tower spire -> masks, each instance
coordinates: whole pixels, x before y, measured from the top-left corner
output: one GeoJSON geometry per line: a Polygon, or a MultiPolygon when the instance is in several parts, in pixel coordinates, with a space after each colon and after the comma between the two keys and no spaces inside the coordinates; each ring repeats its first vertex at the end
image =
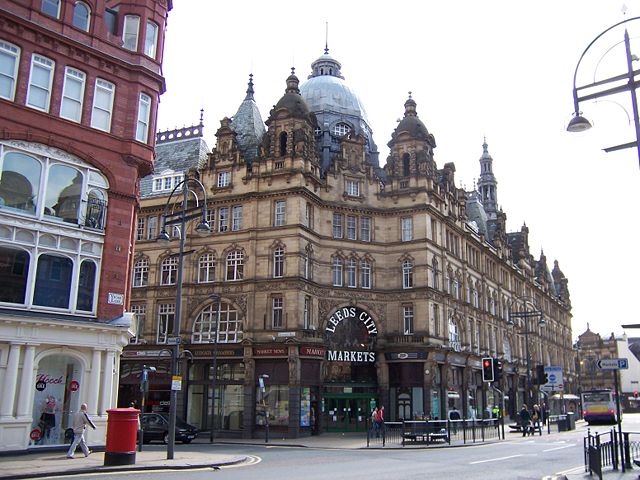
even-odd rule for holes
{"type": "Polygon", "coordinates": [[[326,56],[329,52],[328,45],[328,22],[325,22],[325,46],[324,53],[326,56]]]}
{"type": "Polygon", "coordinates": [[[484,136],[483,146],[483,152],[480,161],[481,170],[480,177],[478,181],[478,189],[481,195],[482,203],[489,219],[497,219],[497,181],[492,170],[492,164],[493,160],[488,151],[488,145],[486,140],[486,136],[484,136]]]}

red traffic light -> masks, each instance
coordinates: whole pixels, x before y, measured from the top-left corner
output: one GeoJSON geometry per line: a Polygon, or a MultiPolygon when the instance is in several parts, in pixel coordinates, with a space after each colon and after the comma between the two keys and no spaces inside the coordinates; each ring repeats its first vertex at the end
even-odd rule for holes
{"type": "Polygon", "coordinates": [[[491,364],[490,360],[486,359],[484,361],[484,367],[487,368],[491,365],[491,364]]]}

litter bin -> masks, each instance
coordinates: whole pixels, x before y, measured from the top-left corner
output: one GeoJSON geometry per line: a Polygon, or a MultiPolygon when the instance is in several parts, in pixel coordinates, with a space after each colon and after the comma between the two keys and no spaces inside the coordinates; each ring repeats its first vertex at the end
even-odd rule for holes
{"type": "Polygon", "coordinates": [[[558,421],[557,419],[558,425],[558,431],[560,432],[569,430],[567,415],[558,415],[558,421]]]}
{"type": "Polygon", "coordinates": [[[135,464],[136,450],[136,442],[138,426],[139,410],[132,408],[117,408],[108,410],[106,445],[104,459],[104,466],[131,465],[135,464]]]}
{"type": "Polygon", "coordinates": [[[567,426],[568,430],[575,430],[575,414],[572,412],[568,412],[567,415],[567,426]]]}

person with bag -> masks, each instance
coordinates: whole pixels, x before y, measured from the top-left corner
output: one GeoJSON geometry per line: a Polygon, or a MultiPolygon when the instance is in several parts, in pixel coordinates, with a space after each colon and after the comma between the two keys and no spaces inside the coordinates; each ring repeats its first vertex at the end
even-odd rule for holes
{"type": "Polygon", "coordinates": [[[527,406],[523,404],[521,409],[519,413],[520,417],[520,422],[524,438],[529,432],[531,421],[531,415],[527,408],[527,406]]]}
{"type": "Polygon", "coordinates": [[[532,419],[532,435],[536,433],[534,432],[539,429],[541,430],[541,424],[540,426],[541,416],[540,408],[536,403],[533,407],[532,419]]]}
{"type": "Polygon", "coordinates": [[[375,433],[376,437],[379,437],[378,413],[378,411],[377,407],[374,407],[373,412],[372,410],[370,421],[371,421],[371,425],[372,433],[375,433]]]}
{"type": "Polygon", "coordinates": [[[87,404],[83,403],[80,408],[80,411],[74,414],[72,428],[73,428],[74,436],[73,441],[67,453],[67,458],[71,459],[74,458],[75,450],[79,444],[86,458],[89,456],[91,452],[85,441],[84,434],[86,427],[89,426],[95,430],[96,428],[95,424],[92,422],[87,413],[87,404]]]}

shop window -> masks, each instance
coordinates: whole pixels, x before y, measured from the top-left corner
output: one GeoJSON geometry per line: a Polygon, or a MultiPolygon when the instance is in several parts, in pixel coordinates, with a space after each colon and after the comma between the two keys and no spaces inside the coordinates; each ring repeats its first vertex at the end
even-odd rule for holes
{"type": "Polygon", "coordinates": [[[66,436],[66,430],[70,423],[72,413],[79,412],[82,400],[79,393],[84,380],[81,365],[76,359],[65,355],[52,355],[42,359],[39,363],[36,375],[35,383],[31,431],[29,436],[30,440],[29,445],[38,446],[63,445],[68,444],[66,436]],[[39,384],[43,384],[46,388],[38,388],[39,384]]]}
{"type": "Polygon", "coordinates": [[[97,270],[96,265],[92,260],[86,260],[81,263],[80,268],[78,292],[76,309],[89,312],[93,310],[95,289],[96,273],[97,270]]]}
{"type": "Polygon", "coordinates": [[[72,23],[75,27],[88,32],[90,24],[90,15],[91,11],[88,5],[83,2],[77,1],[74,6],[73,16],[72,23]]]}
{"type": "Polygon", "coordinates": [[[258,386],[256,390],[256,398],[259,398],[256,414],[256,425],[264,425],[266,416],[268,413],[270,426],[288,426],[289,418],[289,385],[268,385],[268,379],[263,392],[258,386]]]}
{"type": "Polygon", "coordinates": [[[0,40],[0,98],[3,98],[12,101],[14,100],[16,80],[20,56],[20,49],[14,45],[0,40]]]}
{"type": "Polygon", "coordinates": [[[38,259],[33,301],[34,305],[66,309],[69,308],[69,299],[71,291],[71,285],[73,266],[72,260],[66,257],[48,254],[42,254],[38,259]]]}

